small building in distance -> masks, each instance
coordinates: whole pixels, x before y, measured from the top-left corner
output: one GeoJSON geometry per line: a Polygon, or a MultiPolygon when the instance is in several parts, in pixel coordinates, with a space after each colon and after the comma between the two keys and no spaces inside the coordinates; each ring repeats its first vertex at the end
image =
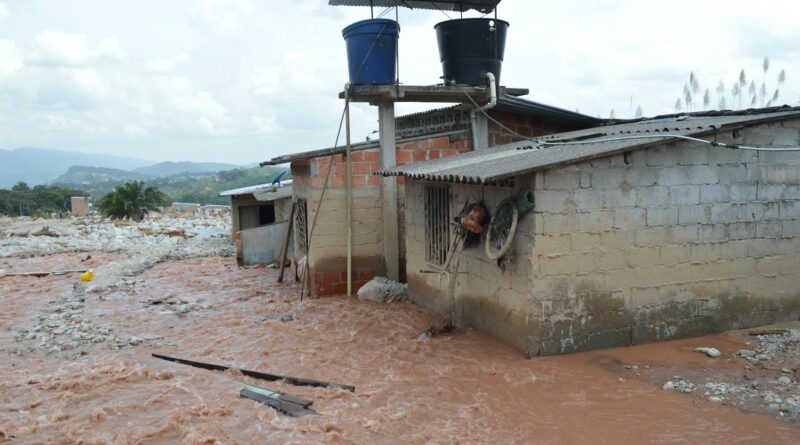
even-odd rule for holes
{"type": "MultiPolygon", "coordinates": [[[[250,266],[274,263],[280,256],[280,252],[290,227],[289,221],[292,203],[292,187],[291,180],[276,184],[263,184],[220,192],[220,196],[230,196],[231,202],[232,233],[236,241],[237,257],[237,263],[241,266],[250,266]]],[[[293,243],[290,243],[287,255],[291,258],[293,251],[293,243]]]]}
{"type": "Polygon", "coordinates": [[[222,205],[208,204],[202,206],[200,211],[203,216],[220,216],[227,215],[231,214],[231,206],[227,205],[222,205]]]}
{"type": "Polygon", "coordinates": [[[201,204],[197,203],[191,203],[173,202],[170,206],[165,209],[165,214],[172,216],[191,216],[198,215],[200,211],[201,204]]]}
{"type": "Polygon", "coordinates": [[[89,197],[82,197],[72,196],[71,199],[71,214],[75,216],[86,216],[90,214],[91,205],[89,201],[89,197]]]}

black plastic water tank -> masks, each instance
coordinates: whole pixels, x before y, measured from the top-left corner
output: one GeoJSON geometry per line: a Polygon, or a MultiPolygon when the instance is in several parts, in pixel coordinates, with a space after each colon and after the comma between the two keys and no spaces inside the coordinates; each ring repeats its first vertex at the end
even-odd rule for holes
{"type": "Polygon", "coordinates": [[[451,20],[439,23],[435,27],[444,77],[448,81],[455,81],[460,84],[473,85],[486,85],[485,73],[490,72],[494,74],[499,84],[507,32],[510,23],[501,20],[485,18],[468,18],[451,20]]]}

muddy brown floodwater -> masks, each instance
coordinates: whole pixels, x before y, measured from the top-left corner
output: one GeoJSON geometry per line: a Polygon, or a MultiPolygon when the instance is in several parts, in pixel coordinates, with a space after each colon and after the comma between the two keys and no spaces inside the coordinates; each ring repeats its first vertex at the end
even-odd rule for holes
{"type": "MultiPolygon", "coordinates": [[[[0,280],[0,354],[0,442],[29,443],[197,444],[276,443],[392,444],[509,443],[566,444],[674,443],[779,444],[800,443],[800,429],[796,425],[662,389],[660,380],[623,374],[621,363],[658,366],[706,366],[704,359],[690,349],[714,341],[728,354],[744,340],[728,335],[554,357],[528,359],[485,334],[464,328],[423,341],[416,337],[437,319],[411,303],[380,304],[339,297],[299,301],[293,284],[275,285],[275,270],[236,268],[231,258],[204,258],[161,263],[137,277],[133,287],[85,294],[68,310],[96,332],[109,332],[120,339],[136,338],[129,345],[111,341],[79,341],[61,351],[39,348],[39,337],[18,336],[59,312],[62,304],[79,298],[72,293],[77,277],[10,277],[0,280]],[[356,385],[356,392],[291,386],[280,383],[256,381],[233,372],[216,373],[151,358],[153,352],[275,373],[356,385]],[[280,415],[268,407],[239,397],[242,380],[313,400],[313,408],[321,415],[296,418],[280,415]]],[[[28,259],[4,258],[0,269],[80,267],[84,253],[28,259]]],[[[114,255],[92,254],[94,262],[113,261],[114,255]]]]}

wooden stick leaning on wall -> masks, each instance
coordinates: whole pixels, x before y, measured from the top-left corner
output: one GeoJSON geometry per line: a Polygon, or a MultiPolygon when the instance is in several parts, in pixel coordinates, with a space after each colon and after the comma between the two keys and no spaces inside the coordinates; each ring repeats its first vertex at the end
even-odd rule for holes
{"type": "Polygon", "coordinates": [[[290,212],[289,224],[284,242],[281,250],[280,263],[280,269],[279,276],[277,280],[278,283],[282,283],[284,275],[285,266],[287,257],[288,247],[293,229],[294,223],[294,219],[296,207],[296,202],[293,201],[290,212]]]}

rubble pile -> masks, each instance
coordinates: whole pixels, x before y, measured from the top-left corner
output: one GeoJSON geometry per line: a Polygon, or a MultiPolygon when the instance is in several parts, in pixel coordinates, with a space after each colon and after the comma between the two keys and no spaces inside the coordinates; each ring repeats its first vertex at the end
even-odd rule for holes
{"type": "Polygon", "coordinates": [[[39,316],[38,324],[29,329],[23,329],[18,332],[16,339],[22,344],[27,345],[32,343],[24,340],[33,340],[33,345],[17,348],[16,355],[22,356],[35,351],[42,351],[48,354],[54,354],[62,352],[76,350],[80,355],[84,347],[96,344],[104,344],[113,349],[118,349],[130,346],[135,346],[142,343],[144,339],[137,337],[120,337],[113,332],[113,328],[99,326],[83,315],[84,302],[80,300],[62,299],[50,302],[47,314],[39,316]]]}
{"type": "Polygon", "coordinates": [[[0,237],[5,238],[0,248],[0,257],[31,257],[70,252],[122,252],[135,254],[168,251],[180,258],[215,255],[233,255],[233,246],[230,236],[230,218],[197,216],[193,218],[166,217],[147,219],[139,223],[93,218],[53,220],[17,218],[0,226],[0,237]]]}
{"type": "Polygon", "coordinates": [[[734,363],[741,363],[745,373],[738,375],[706,377],[705,382],[697,384],[677,376],[664,384],[664,390],[672,390],[683,393],[702,392],[703,396],[711,402],[725,404],[748,410],[772,412],[783,418],[800,423],[800,383],[798,379],[800,368],[800,330],[786,330],[786,333],[755,336],[758,346],[754,349],[740,349],[729,359],[734,363]]]}

